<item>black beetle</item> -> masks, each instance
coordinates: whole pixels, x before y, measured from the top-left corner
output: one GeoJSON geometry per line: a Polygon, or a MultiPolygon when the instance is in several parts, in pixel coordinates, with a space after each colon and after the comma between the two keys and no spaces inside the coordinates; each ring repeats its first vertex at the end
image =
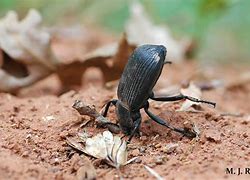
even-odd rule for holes
{"type": "Polygon", "coordinates": [[[149,111],[149,106],[148,99],[152,99],[158,101],[175,101],[184,99],[188,99],[195,102],[199,102],[211,104],[215,107],[215,103],[210,102],[201,100],[188,96],[183,95],[181,94],[176,96],[168,97],[155,97],[155,96],[152,90],[156,83],[162,71],[163,67],[165,63],[172,63],[170,62],[164,62],[165,60],[167,50],[164,46],[160,45],[143,45],[136,48],[130,57],[119,82],[117,94],[118,96],[118,100],[114,99],[107,103],[102,116],[106,116],[109,108],[111,104],[116,105],[116,112],[118,120],[120,127],[125,134],[130,135],[129,142],[137,131],[138,133],[141,122],[141,118],[140,109],[144,109],[146,113],[150,118],[158,123],[184,135],[185,136],[192,138],[196,136],[195,133],[186,129],[176,128],[172,126],[167,122],[158,117],[149,111]]]}

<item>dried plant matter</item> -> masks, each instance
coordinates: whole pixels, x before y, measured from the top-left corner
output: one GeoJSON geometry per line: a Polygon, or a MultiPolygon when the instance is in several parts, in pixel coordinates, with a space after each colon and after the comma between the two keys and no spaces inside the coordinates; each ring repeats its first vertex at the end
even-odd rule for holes
{"type": "Polygon", "coordinates": [[[97,125],[101,126],[106,127],[111,131],[114,133],[119,133],[120,131],[120,129],[118,125],[112,123],[107,119],[104,117],[99,113],[96,110],[92,105],[92,107],[89,105],[84,104],[82,101],[78,100],[76,100],[72,107],[78,111],[80,115],[86,115],[91,117],[94,118],[97,123],[97,125]]]}
{"type": "Polygon", "coordinates": [[[71,61],[60,61],[56,59],[51,47],[51,36],[46,30],[41,27],[42,18],[36,10],[30,10],[26,17],[21,21],[17,21],[17,15],[14,11],[9,12],[6,16],[0,20],[0,87],[0,91],[15,92],[22,88],[30,85],[44,78],[53,73],[58,75],[63,87],[67,90],[73,87],[81,85],[83,73],[90,67],[97,67],[102,71],[104,82],[107,82],[118,79],[122,73],[129,56],[136,46],[128,44],[126,35],[123,35],[120,41],[97,49],[84,55],[82,58],[74,59],[71,61]]]}
{"type": "Polygon", "coordinates": [[[135,46],[128,44],[126,35],[123,35],[119,42],[120,43],[114,43],[106,45],[86,54],[83,58],[74,61],[68,64],[61,64],[57,72],[60,78],[64,85],[68,86],[75,85],[80,85],[82,81],[82,75],[86,70],[87,68],[92,67],[96,67],[100,69],[103,74],[103,78],[104,82],[107,82],[119,79],[127,62],[129,56],[132,52],[134,50],[135,46]]]}
{"type": "Polygon", "coordinates": [[[145,169],[153,176],[158,180],[163,180],[163,177],[162,177],[154,170],[148,166],[146,165],[144,165],[145,169]]]}
{"type": "Polygon", "coordinates": [[[0,20],[0,43],[1,55],[0,84],[0,91],[8,91],[12,92],[19,88],[27,86],[33,83],[50,74],[55,68],[56,60],[53,55],[50,49],[50,35],[46,31],[41,28],[42,19],[40,15],[37,11],[32,9],[23,20],[19,21],[16,12],[10,11],[5,17],[0,20]]]}
{"type": "Polygon", "coordinates": [[[84,152],[84,153],[96,158],[99,159],[105,160],[108,164],[114,167],[119,168],[119,167],[127,164],[132,161],[127,161],[127,143],[119,137],[117,136],[113,136],[113,134],[109,131],[105,131],[101,134],[98,134],[95,136],[91,138],[87,138],[86,142],[85,143],[85,147],[83,147],[78,143],[73,140],[68,138],[67,141],[68,144],[73,147],[80,151],[84,152]]]}
{"type": "Polygon", "coordinates": [[[125,29],[126,27],[126,31],[128,38],[128,40],[129,44],[133,44],[137,46],[139,45],[146,44],[161,44],[167,47],[168,49],[168,57],[167,55],[168,60],[173,61],[180,61],[185,59],[185,54],[190,42],[186,40],[181,42],[179,42],[173,38],[173,37],[168,28],[164,26],[158,26],[152,23],[150,19],[145,12],[143,6],[138,2],[132,4],[130,8],[131,12],[130,18],[127,23],[125,29]]]}

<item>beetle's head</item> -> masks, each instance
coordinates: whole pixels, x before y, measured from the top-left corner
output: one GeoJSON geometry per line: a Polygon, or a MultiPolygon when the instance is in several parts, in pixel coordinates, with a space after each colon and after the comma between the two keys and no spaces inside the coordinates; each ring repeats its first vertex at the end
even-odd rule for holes
{"type": "Polygon", "coordinates": [[[148,58],[152,58],[156,60],[157,61],[164,62],[166,57],[167,50],[165,46],[161,45],[153,45],[148,44],[140,46],[136,49],[136,50],[138,54],[139,55],[143,57],[144,57],[144,59],[148,58]]]}
{"type": "Polygon", "coordinates": [[[130,112],[128,108],[129,107],[125,107],[127,106],[121,102],[118,102],[116,105],[116,112],[118,119],[120,127],[125,134],[130,135],[133,128],[133,123],[130,112]]]}

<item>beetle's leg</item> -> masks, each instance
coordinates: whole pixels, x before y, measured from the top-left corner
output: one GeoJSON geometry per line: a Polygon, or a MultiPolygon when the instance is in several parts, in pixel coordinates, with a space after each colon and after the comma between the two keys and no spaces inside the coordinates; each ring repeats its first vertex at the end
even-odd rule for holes
{"type": "Polygon", "coordinates": [[[182,134],[185,136],[192,138],[196,137],[196,135],[194,132],[188,131],[187,129],[177,128],[173,127],[175,126],[170,125],[170,124],[159,117],[155,115],[148,110],[149,106],[149,104],[148,102],[144,108],[145,111],[150,118],[156,122],[166,127],[167,127],[172,130],[182,134]]]}
{"type": "Polygon", "coordinates": [[[107,115],[108,110],[111,104],[113,105],[117,105],[116,104],[118,100],[114,99],[112,100],[110,100],[105,106],[104,112],[102,114],[105,118],[107,115]]]}
{"type": "Polygon", "coordinates": [[[139,117],[134,121],[133,125],[133,129],[128,140],[128,142],[129,144],[135,134],[137,133],[135,132],[138,132],[141,122],[141,116],[139,117]]]}
{"type": "Polygon", "coordinates": [[[151,99],[158,101],[176,101],[184,99],[187,99],[191,101],[199,103],[199,102],[201,103],[205,103],[213,105],[215,108],[216,104],[216,103],[208,101],[198,99],[190,96],[186,96],[182,94],[176,95],[177,96],[161,97],[155,97],[153,91],[150,96],[151,99]]]}

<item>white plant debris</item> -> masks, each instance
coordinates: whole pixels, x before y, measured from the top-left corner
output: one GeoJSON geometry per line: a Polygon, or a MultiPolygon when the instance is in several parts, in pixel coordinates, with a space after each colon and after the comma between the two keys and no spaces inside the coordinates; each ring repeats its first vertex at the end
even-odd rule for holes
{"type": "Polygon", "coordinates": [[[176,62],[181,61],[185,59],[185,53],[187,48],[190,43],[190,40],[186,40],[180,41],[180,42],[174,39],[169,29],[165,26],[160,26],[153,24],[148,16],[145,12],[144,8],[143,7],[140,3],[136,1],[136,2],[132,3],[130,7],[130,17],[126,25],[126,30],[125,31],[127,35],[129,44],[139,45],[146,44],[160,44],[166,46],[168,49],[168,60],[176,62]]]}
{"type": "Polygon", "coordinates": [[[49,115],[42,117],[42,120],[45,122],[50,122],[56,120],[56,118],[52,115],[49,115]]]}
{"type": "Polygon", "coordinates": [[[39,63],[49,68],[50,69],[54,69],[54,63],[51,58],[50,45],[50,34],[44,30],[43,30],[41,26],[42,18],[38,11],[34,9],[31,9],[23,20],[18,21],[18,17],[16,11],[9,11],[5,17],[0,20],[0,45],[1,49],[5,51],[10,57],[18,61],[21,61],[25,63],[35,63],[35,64],[39,63]]]}
{"type": "Polygon", "coordinates": [[[86,140],[86,145],[84,151],[85,153],[98,159],[103,159],[107,161],[107,163],[114,167],[118,168],[121,166],[128,164],[128,162],[132,162],[131,161],[127,161],[127,155],[128,157],[127,148],[127,143],[118,136],[113,136],[113,134],[109,131],[105,131],[101,134],[98,134],[95,136],[86,140]]]}
{"type": "Polygon", "coordinates": [[[157,172],[148,166],[146,165],[144,165],[145,169],[158,180],[164,180],[164,178],[160,176],[157,172]]]}
{"type": "MultiPolygon", "coordinates": [[[[200,99],[202,95],[202,93],[199,87],[197,87],[194,83],[190,82],[189,86],[186,88],[182,88],[180,91],[183,95],[190,96],[197,99],[200,99]]],[[[199,105],[201,103],[194,102],[187,99],[186,99],[180,108],[179,111],[186,111],[191,107],[195,105],[199,105]]]]}

